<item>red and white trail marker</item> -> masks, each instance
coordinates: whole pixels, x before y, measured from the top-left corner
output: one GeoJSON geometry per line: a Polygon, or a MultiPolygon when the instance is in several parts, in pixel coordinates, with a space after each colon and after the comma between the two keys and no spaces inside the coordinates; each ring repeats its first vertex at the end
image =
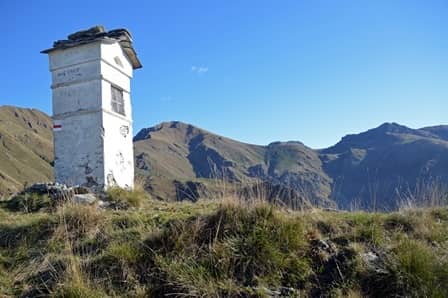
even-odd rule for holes
{"type": "Polygon", "coordinates": [[[62,130],[62,122],[59,120],[55,120],[53,123],[53,131],[58,131],[62,130]]]}

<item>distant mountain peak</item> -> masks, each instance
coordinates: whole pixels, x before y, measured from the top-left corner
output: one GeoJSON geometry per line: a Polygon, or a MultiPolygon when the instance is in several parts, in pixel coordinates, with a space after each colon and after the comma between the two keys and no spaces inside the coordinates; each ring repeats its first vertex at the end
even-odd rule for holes
{"type": "Polygon", "coordinates": [[[164,121],[155,126],[156,127],[157,127],[160,129],[165,129],[169,128],[180,129],[184,128],[193,127],[193,125],[179,121],[164,121]]]}
{"type": "Polygon", "coordinates": [[[401,142],[405,135],[413,135],[417,137],[433,137],[429,132],[411,128],[394,122],[385,122],[377,127],[357,134],[349,134],[345,136],[335,145],[329,148],[321,150],[324,153],[341,153],[350,150],[351,148],[362,149],[376,148],[378,147],[389,146],[397,142],[401,142]]]}
{"type": "Polygon", "coordinates": [[[268,148],[270,146],[283,146],[292,145],[305,146],[304,143],[303,143],[299,141],[276,141],[268,144],[268,148]]]}
{"type": "Polygon", "coordinates": [[[164,121],[154,126],[146,128],[141,129],[135,136],[133,140],[134,142],[151,138],[151,133],[157,132],[160,131],[173,129],[181,131],[187,131],[198,130],[202,130],[190,124],[179,121],[164,121]]]}
{"type": "Polygon", "coordinates": [[[393,122],[386,122],[375,128],[370,131],[379,131],[387,133],[404,133],[413,132],[414,130],[406,126],[393,122]]]}

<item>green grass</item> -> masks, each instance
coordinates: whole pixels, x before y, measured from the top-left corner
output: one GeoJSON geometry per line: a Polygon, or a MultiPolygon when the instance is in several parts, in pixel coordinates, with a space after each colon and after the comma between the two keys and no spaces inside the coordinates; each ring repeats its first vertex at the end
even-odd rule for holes
{"type": "Polygon", "coordinates": [[[10,211],[25,212],[25,213],[34,212],[38,211],[42,209],[47,209],[52,207],[53,203],[51,199],[48,195],[41,195],[34,193],[22,193],[13,197],[9,200],[5,201],[0,201],[1,206],[6,209],[10,211]]]}
{"type": "Polygon", "coordinates": [[[55,293],[54,292],[54,297],[59,298],[101,298],[105,296],[104,292],[99,291],[82,285],[78,285],[68,283],[64,285],[55,293]]]}
{"type": "Polygon", "coordinates": [[[306,277],[311,271],[305,256],[308,244],[304,240],[304,232],[300,219],[290,220],[281,217],[270,205],[262,205],[247,209],[237,206],[228,206],[209,216],[185,223],[174,222],[160,234],[152,237],[145,244],[153,249],[152,255],[159,270],[158,274],[164,277],[172,287],[171,291],[220,296],[246,292],[248,287],[253,289],[260,286],[273,287],[278,287],[283,283],[289,285],[299,286],[304,283],[306,277]]]}
{"type": "Polygon", "coordinates": [[[435,253],[433,248],[424,242],[417,240],[405,238],[401,240],[394,250],[397,260],[396,269],[399,273],[401,280],[406,292],[410,293],[414,293],[418,296],[423,297],[447,297],[448,293],[448,261],[446,251],[443,260],[435,253]]]}
{"type": "Polygon", "coordinates": [[[264,203],[243,204],[232,200],[171,203],[144,198],[138,208],[101,210],[94,206],[73,205],[67,203],[56,208],[35,208],[34,212],[12,211],[3,205],[0,211],[0,296],[117,297],[203,296],[208,297],[267,297],[280,294],[291,297],[318,296],[337,297],[376,297],[380,296],[433,297],[448,297],[448,208],[408,210],[389,214],[357,212],[353,213],[338,213],[315,210],[308,212],[292,212],[264,203]],[[377,257],[372,263],[365,258],[371,254],[377,257]]]}
{"type": "Polygon", "coordinates": [[[145,201],[149,199],[149,195],[144,191],[140,189],[131,190],[127,190],[118,187],[114,187],[107,190],[105,199],[109,201],[115,208],[120,209],[126,209],[132,207],[140,207],[145,201]]]}

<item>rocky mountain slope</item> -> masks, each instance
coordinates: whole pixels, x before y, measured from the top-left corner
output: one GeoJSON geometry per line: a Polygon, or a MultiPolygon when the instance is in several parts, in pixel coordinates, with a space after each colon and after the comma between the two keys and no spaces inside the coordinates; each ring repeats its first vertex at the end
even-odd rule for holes
{"type": "Polygon", "coordinates": [[[448,126],[442,126],[419,129],[413,129],[394,123],[387,123],[378,127],[359,134],[346,136],[333,147],[320,151],[320,156],[323,162],[323,169],[333,180],[333,189],[332,196],[341,208],[388,209],[394,209],[397,205],[409,200],[431,200],[445,196],[447,192],[444,185],[448,185],[448,145],[447,138],[448,126]]]}
{"type": "MultiPolygon", "coordinates": [[[[134,137],[136,173],[144,179],[148,190],[156,198],[194,201],[203,196],[223,195],[227,192],[236,191],[245,196],[248,192],[271,199],[278,197],[289,206],[298,207],[307,201],[317,205],[330,207],[337,206],[347,209],[354,208],[391,210],[404,202],[419,200],[430,201],[444,199],[448,182],[448,125],[413,129],[394,123],[387,123],[362,133],[345,136],[334,146],[321,150],[314,150],[299,142],[276,142],[263,146],[242,143],[181,122],[165,122],[150,128],[143,129],[134,137]]],[[[40,111],[0,106],[0,194],[9,193],[21,188],[23,184],[52,179],[51,163],[52,153],[51,119],[40,111]]]]}
{"type": "Polygon", "coordinates": [[[0,195],[17,191],[22,188],[25,183],[31,183],[41,181],[47,181],[53,179],[52,169],[53,151],[52,126],[50,118],[46,114],[34,109],[24,109],[8,106],[0,106],[0,195]]]}
{"type": "MultiPolygon", "coordinates": [[[[286,188],[294,190],[293,196],[323,206],[332,206],[333,202],[329,200],[331,179],[322,170],[322,164],[317,153],[299,142],[273,143],[267,146],[261,146],[242,143],[220,136],[181,122],[167,122],[151,128],[141,130],[134,138],[136,161],[136,167],[139,173],[152,176],[152,189],[159,192],[159,196],[163,197],[170,193],[179,191],[179,186],[184,187],[183,181],[196,181],[200,184],[199,188],[212,190],[216,184],[221,185],[224,181],[232,187],[246,189],[258,181],[268,181],[273,185],[281,185],[286,188]],[[173,180],[177,180],[177,184],[169,183],[173,180]]],[[[281,200],[291,205],[295,204],[285,197],[281,200]]]]}

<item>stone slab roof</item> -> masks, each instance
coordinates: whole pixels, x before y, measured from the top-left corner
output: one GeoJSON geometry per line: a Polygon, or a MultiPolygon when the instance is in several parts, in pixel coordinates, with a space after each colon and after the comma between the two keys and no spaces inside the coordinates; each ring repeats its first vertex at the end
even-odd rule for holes
{"type": "Polygon", "coordinates": [[[66,40],[58,40],[54,42],[52,48],[41,51],[41,53],[47,54],[53,51],[61,49],[65,49],[88,43],[99,41],[101,40],[118,41],[124,52],[130,61],[132,65],[133,69],[137,69],[142,67],[142,66],[132,45],[132,38],[130,32],[126,29],[116,29],[108,31],[107,32],[103,26],[95,26],[89,29],[76,32],[69,35],[66,40]]]}

